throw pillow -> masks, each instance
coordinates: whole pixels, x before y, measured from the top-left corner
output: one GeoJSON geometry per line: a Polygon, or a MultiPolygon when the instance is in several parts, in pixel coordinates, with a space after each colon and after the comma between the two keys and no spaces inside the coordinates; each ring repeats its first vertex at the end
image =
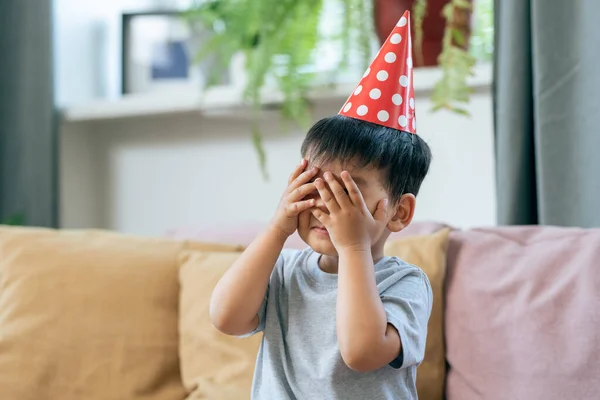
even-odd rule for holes
{"type": "Polygon", "coordinates": [[[183,245],[174,241],[130,237],[112,233],[92,231],[61,231],[19,228],[0,228],[0,399],[122,400],[183,399],[186,393],[180,379],[177,330],[178,308],[177,257],[183,245]]]}
{"type": "Polygon", "coordinates": [[[180,320],[179,324],[181,371],[183,382],[187,390],[191,393],[188,399],[227,400],[236,400],[249,399],[256,357],[262,335],[242,339],[231,337],[220,333],[212,326],[209,316],[209,305],[212,292],[220,278],[239,256],[238,252],[221,253],[209,252],[183,252],[180,264],[180,320]]]}
{"type": "Polygon", "coordinates": [[[444,390],[446,370],[443,322],[444,310],[444,295],[443,291],[446,267],[446,253],[450,229],[445,228],[433,234],[408,237],[388,242],[385,249],[386,255],[398,257],[421,268],[425,272],[429,279],[432,287],[433,299],[432,311],[428,325],[428,331],[425,355],[422,363],[417,369],[417,388],[419,400],[440,400],[444,398],[444,390]]]}

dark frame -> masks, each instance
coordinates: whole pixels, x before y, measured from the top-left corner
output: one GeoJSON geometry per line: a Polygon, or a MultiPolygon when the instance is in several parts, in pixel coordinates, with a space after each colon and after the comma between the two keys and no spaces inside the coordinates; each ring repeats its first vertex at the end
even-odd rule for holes
{"type": "Polygon", "coordinates": [[[163,11],[151,11],[127,13],[123,13],[121,19],[121,26],[122,30],[121,35],[121,94],[127,94],[128,83],[127,74],[127,70],[128,66],[127,61],[130,48],[128,39],[130,32],[131,20],[137,17],[152,16],[163,16],[170,17],[183,16],[185,12],[177,11],[161,10],[163,11]]]}

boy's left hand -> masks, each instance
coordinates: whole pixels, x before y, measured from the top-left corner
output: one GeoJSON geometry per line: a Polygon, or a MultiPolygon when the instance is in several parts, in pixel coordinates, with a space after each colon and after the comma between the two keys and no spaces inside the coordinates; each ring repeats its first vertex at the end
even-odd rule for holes
{"type": "Polygon", "coordinates": [[[372,245],[381,235],[386,225],[388,199],[383,199],[379,201],[373,215],[368,209],[359,188],[347,171],[342,171],[341,176],[344,186],[337,181],[331,172],[326,172],[324,176],[329,188],[321,178],[315,180],[315,185],[330,214],[316,208],[311,209],[312,214],[325,226],[336,249],[339,253],[345,250],[370,250],[372,245]]]}

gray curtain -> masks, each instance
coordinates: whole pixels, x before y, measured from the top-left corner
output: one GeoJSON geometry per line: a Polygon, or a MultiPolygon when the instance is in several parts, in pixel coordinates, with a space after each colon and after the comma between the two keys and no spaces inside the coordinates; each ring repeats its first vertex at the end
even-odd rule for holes
{"type": "Polygon", "coordinates": [[[495,0],[496,33],[495,76],[494,96],[498,206],[498,219],[500,224],[535,224],[590,227],[600,227],[600,19],[600,0],[495,0]]]}
{"type": "Polygon", "coordinates": [[[56,115],[53,98],[51,0],[0,0],[0,222],[21,215],[27,225],[56,226],[58,221],[57,210],[57,166],[56,115]]]}

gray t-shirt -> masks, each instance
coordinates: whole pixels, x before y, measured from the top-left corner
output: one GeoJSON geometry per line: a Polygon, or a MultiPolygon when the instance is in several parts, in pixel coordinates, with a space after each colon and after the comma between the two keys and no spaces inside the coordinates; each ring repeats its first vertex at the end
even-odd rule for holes
{"type": "Polygon", "coordinates": [[[389,321],[399,332],[402,344],[401,355],[390,364],[378,370],[366,373],[356,373],[346,366],[339,351],[336,332],[337,275],[325,273],[318,266],[319,254],[308,248],[302,251],[284,250],[276,263],[259,316],[260,322],[255,332],[265,331],[257,359],[252,392],[252,400],[337,400],[374,400],[395,399],[408,400],[417,399],[416,386],[416,369],[424,357],[428,321],[432,303],[432,292],[428,279],[422,270],[395,257],[385,257],[375,265],[377,287],[389,321]]]}

